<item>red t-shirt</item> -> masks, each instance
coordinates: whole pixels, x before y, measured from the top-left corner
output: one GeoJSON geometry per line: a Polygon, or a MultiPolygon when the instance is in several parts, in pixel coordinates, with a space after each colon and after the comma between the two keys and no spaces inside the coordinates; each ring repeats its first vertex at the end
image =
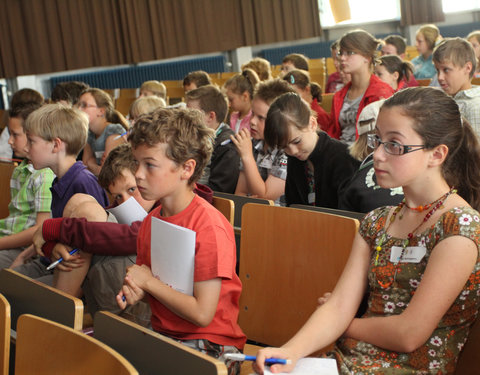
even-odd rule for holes
{"type": "Polygon", "coordinates": [[[196,195],[188,207],[178,214],[168,217],[160,217],[161,205],[153,210],[144,220],[140,228],[137,241],[137,264],[151,266],[151,216],[159,218],[173,224],[187,228],[196,232],[194,282],[210,280],[216,278],[222,278],[222,284],[216,313],[211,323],[206,327],[199,327],[175,314],[153,297],[149,295],[149,300],[152,312],[152,326],[154,330],[171,337],[182,340],[199,339],[206,339],[217,344],[234,346],[242,350],[247,338],[237,323],[239,308],[239,299],[242,287],[241,282],[235,271],[236,258],[235,241],[233,228],[223,215],[210,204],[196,195]]]}

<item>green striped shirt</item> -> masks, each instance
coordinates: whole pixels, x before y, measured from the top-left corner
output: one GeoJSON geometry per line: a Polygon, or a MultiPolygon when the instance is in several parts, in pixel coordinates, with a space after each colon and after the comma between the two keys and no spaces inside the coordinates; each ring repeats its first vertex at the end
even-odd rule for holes
{"type": "Polygon", "coordinates": [[[11,200],[9,204],[9,217],[0,220],[0,236],[5,236],[20,232],[36,224],[37,213],[42,212],[50,212],[51,206],[51,193],[50,188],[55,176],[51,169],[47,168],[39,170],[35,170],[32,164],[25,160],[19,166],[14,169],[10,182],[11,200]]]}

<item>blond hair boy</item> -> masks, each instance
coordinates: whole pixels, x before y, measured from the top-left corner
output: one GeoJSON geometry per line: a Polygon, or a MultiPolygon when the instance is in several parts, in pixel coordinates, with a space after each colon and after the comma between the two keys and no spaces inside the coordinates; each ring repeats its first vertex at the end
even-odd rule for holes
{"type": "Polygon", "coordinates": [[[471,84],[471,80],[476,69],[476,58],[474,50],[471,44],[466,40],[462,38],[446,38],[435,47],[433,54],[433,59],[437,73],[440,85],[444,92],[453,97],[459,107],[461,113],[469,122],[478,136],[480,136],[480,87],[471,84]]]}

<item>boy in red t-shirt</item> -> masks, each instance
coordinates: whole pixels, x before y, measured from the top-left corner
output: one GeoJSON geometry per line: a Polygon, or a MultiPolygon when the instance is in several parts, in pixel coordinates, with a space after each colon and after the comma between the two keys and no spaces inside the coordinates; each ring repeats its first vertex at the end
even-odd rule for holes
{"type": "MultiPolygon", "coordinates": [[[[120,308],[136,303],[148,295],[152,313],[152,326],[154,330],[178,340],[187,345],[222,360],[225,353],[238,352],[243,348],[246,338],[237,323],[241,283],[235,272],[235,241],[232,227],[219,211],[194,193],[193,189],[212,153],[213,133],[204,123],[203,116],[200,111],[185,109],[160,109],[149,115],[141,117],[135,124],[129,138],[138,167],[135,177],[139,191],[144,199],[157,201],[161,204],[151,212],[142,223],[137,240],[137,264],[128,269],[123,288],[116,297],[120,308]],[[151,269],[151,226],[152,216],[186,228],[196,232],[193,296],[181,293],[171,288],[153,275],[151,269]]],[[[230,374],[239,373],[238,362],[225,361],[230,374]]]]}

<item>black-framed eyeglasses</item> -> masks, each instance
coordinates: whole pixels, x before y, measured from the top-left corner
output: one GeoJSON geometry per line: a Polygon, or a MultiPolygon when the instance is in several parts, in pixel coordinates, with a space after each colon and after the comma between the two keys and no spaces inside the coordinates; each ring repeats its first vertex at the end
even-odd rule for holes
{"type": "Polygon", "coordinates": [[[368,134],[367,137],[367,145],[371,148],[375,150],[381,145],[383,145],[386,152],[392,155],[402,155],[423,149],[425,149],[426,145],[405,145],[395,142],[383,142],[378,135],[374,134],[368,134]]]}

